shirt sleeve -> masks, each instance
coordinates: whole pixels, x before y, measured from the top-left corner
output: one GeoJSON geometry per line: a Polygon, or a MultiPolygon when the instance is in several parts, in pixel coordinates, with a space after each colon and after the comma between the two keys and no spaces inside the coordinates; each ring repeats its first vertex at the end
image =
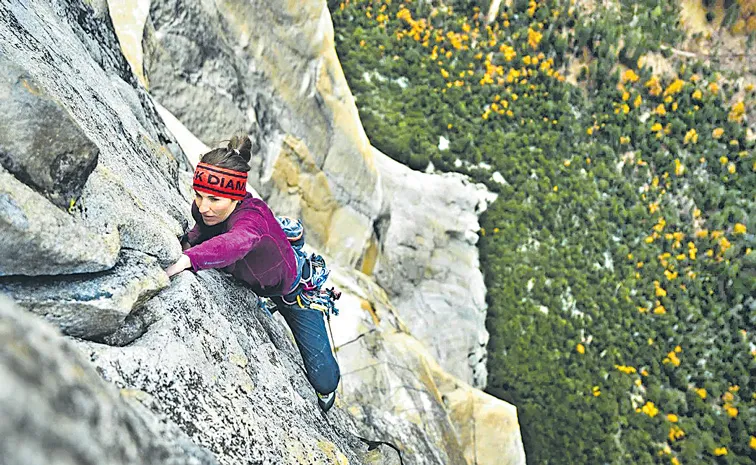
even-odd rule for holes
{"type": "Polygon", "coordinates": [[[189,257],[193,271],[215,268],[223,268],[241,259],[249,253],[261,239],[262,235],[254,218],[240,218],[227,232],[208,239],[199,244],[182,252],[189,257]]]}

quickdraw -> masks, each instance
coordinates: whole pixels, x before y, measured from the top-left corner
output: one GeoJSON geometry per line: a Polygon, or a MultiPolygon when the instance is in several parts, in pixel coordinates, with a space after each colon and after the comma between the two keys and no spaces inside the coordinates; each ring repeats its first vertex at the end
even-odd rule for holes
{"type": "Polygon", "coordinates": [[[320,311],[329,319],[331,314],[338,315],[339,311],[334,302],[341,297],[341,293],[334,288],[322,289],[315,288],[308,290],[302,290],[296,297],[296,303],[301,308],[308,308],[320,311]]]}

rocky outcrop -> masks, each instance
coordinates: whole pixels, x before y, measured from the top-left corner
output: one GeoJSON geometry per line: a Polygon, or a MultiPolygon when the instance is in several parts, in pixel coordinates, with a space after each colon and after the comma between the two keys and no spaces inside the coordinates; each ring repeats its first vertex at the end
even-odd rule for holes
{"type": "Polygon", "coordinates": [[[177,426],[164,422],[136,399],[149,403],[149,396],[138,391],[123,389],[119,392],[113,385],[104,382],[78,348],[61,336],[52,326],[22,310],[0,294],[0,419],[0,448],[3,465],[73,465],[106,463],[110,465],[214,465],[218,463],[210,452],[196,445],[177,426]]]}
{"type": "Polygon", "coordinates": [[[314,392],[306,380],[298,353],[283,323],[258,307],[257,296],[217,270],[197,273],[184,272],[173,278],[173,284],[154,298],[142,312],[142,318],[152,322],[145,334],[124,348],[88,342],[83,348],[103,377],[118,386],[142,392],[151,405],[188,434],[194,442],[208,448],[224,464],[258,463],[265,464],[354,463],[394,463],[391,449],[372,452],[352,434],[357,430],[354,418],[337,408],[324,417],[317,406],[314,392]]]}
{"type": "Polygon", "coordinates": [[[0,276],[17,275],[32,276],[92,272],[108,269],[115,264],[120,247],[120,241],[117,231],[111,234],[99,234],[90,230],[82,223],[49,202],[41,195],[17,179],[0,166],[0,252],[0,276]]]}
{"type": "Polygon", "coordinates": [[[374,238],[376,250],[374,263],[363,262],[363,271],[372,272],[380,285],[384,287],[413,335],[425,342],[441,365],[456,376],[475,387],[485,388],[487,378],[486,357],[487,332],[485,328],[486,303],[485,298],[486,289],[480,268],[477,247],[478,216],[494,198],[483,186],[471,183],[463,176],[455,174],[434,175],[413,171],[376,151],[376,159],[381,173],[387,206],[376,225],[374,238]]]}
{"type": "MultiPolygon", "coordinates": [[[[162,265],[174,261],[182,252],[175,239],[188,224],[188,212],[176,207],[187,203],[187,185],[178,181],[180,169],[188,167],[186,158],[164,128],[146,92],[140,88],[120,50],[106,9],[98,10],[78,1],[41,1],[0,4],[0,56],[15,67],[11,101],[22,105],[31,100],[57,119],[47,121],[45,128],[35,128],[33,119],[23,130],[13,125],[2,140],[12,140],[28,167],[43,166],[48,157],[32,162],[34,143],[52,135],[79,132],[76,137],[60,138],[58,142],[67,144],[59,151],[84,154],[69,157],[72,164],[61,163],[46,170],[71,179],[79,196],[65,201],[73,220],[84,225],[93,234],[119,234],[121,247],[135,249],[156,257],[162,265]],[[89,175],[82,177],[89,169],[96,148],[96,165],[89,175]]],[[[41,251],[54,240],[55,229],[33,238],[41,251]]],[[[9,169],[22,183],[26,179],[16,162],[9,169]]],[[[48,194],[42,176],[35,176],[38,191],[48,194]]],[[[43,256],[38,254],[36,262],[27,266],[45,266],[43,256]]],[[[73,267],[58,273],[86,271],[73,267]]]]}
{"type": "Polygon", "coordinates": [[[488,464],[525,465],[525,459],[516,411],[513,406],[483,393],[446,372],[422,342],[411,335],[384,291],[368,276],[353,270],[336,269],[331,277],[344,293],[339,302],[345,310],[333,320],[335,345],[342,370],[341,388],[347,409],[358,418],[364,436],[393,441],[404,451],[418,451],[409,457],[418,464],[488,464]]]}
{"type": "Polygon", "coordinates": [[[444,404],[450,413],[451,420],[463,446],[465,458],[471,464],[524,465],[526,461],[516,410],[514,406],[470,386],[450,375],[428,356],[426,359],[432,368],[433,379],[442,395],[444,404]]]}
{"type": "Polygon", "coordinates": [[[168,286],[168,278],[154,258],[142,253],[126,251],[121,256],[116,266],[104,272],[63,276],[41,280],[36,278],[10,278],[0,281],[0,292],[6,293],[24,308],[42,316],[58,326],[67,334],[88,339],[100,339],[112,334],[119,329],[130,314],[137,310],[160,290],[168,286]]]}
{"type": "Polygon", "coordinates": [[[80,194],[82,186],[97,164],[99,149],[89,140],[69,114],[25,72],[4,56],[0,56],[0,104],[4,110],[0,115],[0,163],[16,177],[45,195],[58,206],[67,207],[70,200],[75,200],[80,194]]]}

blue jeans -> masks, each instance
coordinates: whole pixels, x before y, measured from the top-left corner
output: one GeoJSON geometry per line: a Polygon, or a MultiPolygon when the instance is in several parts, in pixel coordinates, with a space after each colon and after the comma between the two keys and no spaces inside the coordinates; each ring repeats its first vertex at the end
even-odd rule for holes
{"type": "Polygon", "coordinates": [[[308,380],[315,390],[322,394],[327,394],[336,390],[340,379],[340,369],[332,351],[322,312],[307,308],[291,307],[283,305],[278,301],[277,308],[286,321],[293,334],[294,338],[303,360],[308,380]]]}

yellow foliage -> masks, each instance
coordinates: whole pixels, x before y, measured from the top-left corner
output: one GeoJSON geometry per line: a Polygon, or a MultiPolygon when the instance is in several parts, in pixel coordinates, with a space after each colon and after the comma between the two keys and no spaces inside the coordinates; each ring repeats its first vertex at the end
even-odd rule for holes
{"type": "Polygon", "coordinates": [[[670,442],[683,438],[685,436],[685,432],[678,426],[677,425],[673,425],[670,429],[668,435],[670,442]]]}
{"type": "Polygon", "coordinates": [[[678,78],[677,78],[665,89],[664,94],[666,96],[670,96],[679,93],[682,89],[685,83],[685,82],[678,78]]]}
{"type": "Polygon", "coordinates": [[[633,374],[637,371],[635,367],[622,365],[616,365],[615,363],[615,368],[623,373],[628,374],[633,374]]]}
{"type": "Polygon", "coordinates": [[[675,174],[678,176],[682,176],[685,170],[685,166],[681,163],[679,159],[675,159],[675,174]]]}
{"type": "Polygon", "coordinates": [[[653,402],[649,401],[646,402],[646,403],[641,409],[642,412],[652,418],[657,415],[660,411],[656,407],[653,402]]]}
{"type": "Polygon", "coordinates": [[[680,359],[678,357],[676,352],[671,350],[663,360],[663,364],[665,364],[670,363],[676,367],[678,367],[681,363],[680,359]]]}
{"type": "Polygon", "coordinates": [[[658,297],[663,297],[667,296],[667,292],[661,287],[660,286],[658,281],[654,281],[655,289],[655,296],[658,297]]]}
{"type": "Polygon", "coordinates": [[[512,61],[517,55],[517,54],[514,48],[505,44],[501,45],[499,49],[504,55],[505,60],[508,62],[512,61]]]}
{"type": "Polygon", "coordinates": [[[542,33],[539,32],[532,29],[533,28],[528,28],[528,43],[532,49],[537,49],[540,42],[542,38],[542,33]]]}
{"type": "Polygon", "coordinates": [[[622,82],[634,82],[638,81],[639,77],[638,76],[632,69],[628,69],[623,73],[622,78],[622,82]]]}
{"type": "Polygon", "coordinates": [[[653,96],[659,96],[662,92],[662,88],[657,77],[654,76],[645,83],[645,87],[649,88],[649,93],[653,96]]]}
{"type": "Polygon", "coordinates": [[[745,114],[745,106],[743,100],[734,104],[728,116],[729,121],[733,121],[740,122],[743,118],[745,114]]]}

